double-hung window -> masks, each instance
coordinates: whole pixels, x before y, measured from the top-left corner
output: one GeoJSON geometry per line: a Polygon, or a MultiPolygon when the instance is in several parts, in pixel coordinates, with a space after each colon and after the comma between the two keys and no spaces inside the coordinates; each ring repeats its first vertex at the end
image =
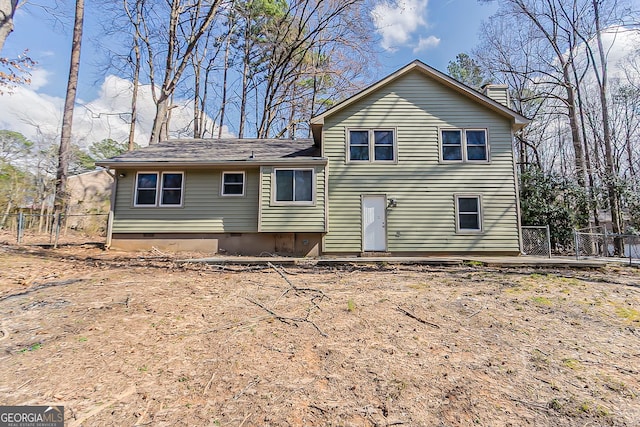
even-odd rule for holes
{"type": "Polygon", "coordinates": [[[134,206],[139,207],[178,207],[182,206],[183,188],[184,176],[183,172],[138,172],[136,176],[136,182],[134,206]]]}
{"type": "Polygon", "coordinates": [[[441,160],[444,162],[487,162],[489,158],[487,136],[487,131],[483,129],[441,129],[440,139],[441,143],[441,160]]]}
{"type": "Polygon", "coordinates": [[[221,194],[224,196],[243,196],[244,192],[245,172],[223,172],[222,177],[222,189],[221,194]]]}
{"type": "Polygon", "coordinates": [[[276,169],[274,173],[275,178],[274,201],[279,204],[313,204],[314,200],[314,177],[313,169],[276,169]]]}
{"type": "Polygon", "coordinates": [[[456,231],[464,233],[467,232],[482,232],[482,222],[481,199],[480,195],[455,195],[456,213],[456,231]]]}
{"type": "Polygon", "coordinates": [[[348,161],[355,162],[395,162],[396,150],[395,131],[392,129],[350,129],[348,132],[348,161]]]}

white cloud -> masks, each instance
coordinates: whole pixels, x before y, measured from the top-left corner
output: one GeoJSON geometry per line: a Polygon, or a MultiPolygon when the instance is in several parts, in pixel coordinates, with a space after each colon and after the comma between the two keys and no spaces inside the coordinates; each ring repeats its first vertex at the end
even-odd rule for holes
{"type": "MultiPolygon", "coordinates": [[[[97,141],[107,138],[122,141],[128,140],[132,90],[133,84],[129,81],[109,74],[105,79],[96,98],[89,101],[78,100],[74,112],[73,131],[73,141],[81,146],[86,147],[97,141]]],[[[0,95],[0,129],[7,129],[19,132],[32,140],[45,139],[55,142],[59,137],[64,99],[50,96],[37,91],[47,83],[47,71],[39,70],[32,73],[32,85],[14,88],[12,94],[0,95]]],[[[138,96],[138,117],[135,138],[140,145],[147,145],[155,111],[155,106],[153,102],[150,85],[140,85],[138,96]]],[[[188,100],[174,100],[174,107],[171,114],[170,137],[187,137],[191,135],[191,124],[193,116],[193,103],[188,100]]],[[[225,126],[222,137],[233,137],[225,126]]],[[[208,128],[211,129],[212,120],[208,119],[208,128]]]]}
{"type": "Polygon", "coordinates": [[[434,47],[437,47],[441,41],[440,38],[439,38],[432,35],[426,38],[420,37],[418,43],[418,44],[413,50],[414,53],[416,53],[427,50],[434,47]]]}
{"type": "Polygon", "coordinates": [[[50,73],[43,69],[35,69],[30,71],[30,80],[31,78],[30,88],[33,90],[37,90],[45,86],[48,82],[48,77],[50,73]]]}
{"type": "Polygon", "coordinates": [[[428,4],[428,0],[393,0],[393,3],[386,1],[376,5],[372,11],[372,15],[377,32],[382,36],[381,45],[385,50],[394,51],[410,42],[412,35],[420,26],[426,26],[426,22],[425,18],[428,4]]]}

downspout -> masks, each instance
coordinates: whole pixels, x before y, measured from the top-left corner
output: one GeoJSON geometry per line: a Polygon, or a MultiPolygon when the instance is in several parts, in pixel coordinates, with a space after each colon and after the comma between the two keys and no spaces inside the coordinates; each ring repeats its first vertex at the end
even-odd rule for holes
{"type": "MultiPolygon", "coordinates": [[[[513,148],[512,149],[513,174],[514,178],[514,185],[516,201],[516,212],[517,226],[519,249],[519,255],[522,255],[523,249],[521,217],[520,195],[519,190],[519,177],[515,159],[516,159],[516,154],[513,148]]],[[[512,127],[511,133],[512,147],[515,136],[512,127]]]]}
{"type": "Polygon", "coordinates": [[[105,249],[109,249],[111,245],[112,241],[112,234],[114,217],[116,197],[118,178],[116,174],[112,172],[107,169],[106,173],[113,178],[110,200],[110,208],[108,216],[107,230],[106,235],[105,249]]]}

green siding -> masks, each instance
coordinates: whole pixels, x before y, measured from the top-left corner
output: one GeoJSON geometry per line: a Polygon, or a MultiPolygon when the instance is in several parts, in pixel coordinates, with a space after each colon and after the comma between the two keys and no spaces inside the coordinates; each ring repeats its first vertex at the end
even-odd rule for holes
{"type": "Polygon", "coordinates": [[[302,205],[295,205],[275,206],[272,201],[273,167],[262,167],[261,172],[261,217],[260,232],[324,232],[326,228],[325,207],[325,166],[296,166],[295,168],[303,169],[308,168],[314,169],[315,183],[315,202],[314,206],[302,205]]]}
{"type": "Polygon", "coordinates": [[[133,207],[133,199],[136,171],[127,171],[124,179],[119,177],[113,228],[113,233],[161,233],[165,232],[206,233],[233,232],[256,232],[258,221],[259,170],[255,169],[246,171],[245,195],[237,197],[221,196],[221,186],[222,172],[230,169],[220,169],[218,170],[186,170],[184,178],[183,206],[174,208],[144,207],[133,207]]]}
{"type": "Polygon", "coordinates": [[[361,194],[384,194],[397,200],[397,206],[388,210],[387,225],[388,251],[405,252],[519,251],[519,243],[511,127],[510,121],[451,89],[444,86],[417,72],[410,72],[352,105],[327,117],[323,129],[323,155],[329,159],[329,229],[324,242],[324,252],[361,252],[361,194]],[[354,127],[375,128],[396,127],[397,150],[398,154],[397,164],[346,164],[345,129],[354,127]],[[491,163],[484,164],[464,163],[439,163],[439,127],[487,128],[491,163]],[[480,194],[483,201],[483,233],[470,235],[456,234],[454,197],[456,193],[480,194]]]}

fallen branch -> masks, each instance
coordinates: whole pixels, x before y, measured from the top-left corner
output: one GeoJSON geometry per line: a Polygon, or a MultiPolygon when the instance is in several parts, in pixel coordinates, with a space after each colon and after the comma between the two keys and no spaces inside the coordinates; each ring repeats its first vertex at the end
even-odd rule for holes
{"type": "Polygon", "coordinates": [[[298,327],[298,323],[301,322],[309,323],[311,325],[324,337],[328,337],[328,335],[324,332],[312,321],[308,319],[309,313],[310,315],[310,310],[307,311],[307,316],[304,318],[299,317],[295,318],[282,316],[258,302],[248,298],[244,298],[248,301],[258,306],[266,311],[279,321],[288,325],[292,325],[298,327]]]}
{"type": "Polygon", "coordinates": [[[399,306],[398,305],[397,309],[404,314],[413,319],[418,321],[419,322],[432,327],[439,329],[440,327],[439,325],[430,322],[420,318],[414,314],[403,308],[399,306]]]}
{"type": "Polygon", "coordinates": [[[27,295],[36,291],[47,288],[51,287],[64,286],[84,281],[86,279],[80,278],[70,279],[67,280],[50,282],[42,284],[29,288],[24,291],[12,294],[6,295],[0,297],[0,301],[4,301],[12,298],[27,295]]]}
{"type": "Polygon", "coordinates": [[[298,290],[294,284],[286,277],[284,273],[279,270],[275,265],[270,262],[268,262],[267,265],[279,274],[294,290],[298,290]]]}
{"type": "Polygon", "coordinates": [[[263,309],[273,316],[275,318],[285,324],[290,325],[298,326],[293,319],[281,316],[276,313],[262,304],[249,298],[244,298],[248,301],[254,304],[263,309]]]}
{"type": "Polygon", "coordinates": [[[211,377],[205,386],[202,395],[206,394],[211,385],[216,373],[215,371],[214,371],[211,377]]]}
{"type": "Polygon", "coordinates": [[[295,294],[308,292],[318,294],[321,299],[325,298],[329,299],[323,291],[319,289],[304,287],[298,287],[290,280],[286,276],[283,272],[281,267],[276,266],[270,262],[268,262],[267,265],[279,274],[287,283],[291,287],[288,289],[281,295],[283,296],[287,294],[291,289],[297,293],[295,294]]]}

